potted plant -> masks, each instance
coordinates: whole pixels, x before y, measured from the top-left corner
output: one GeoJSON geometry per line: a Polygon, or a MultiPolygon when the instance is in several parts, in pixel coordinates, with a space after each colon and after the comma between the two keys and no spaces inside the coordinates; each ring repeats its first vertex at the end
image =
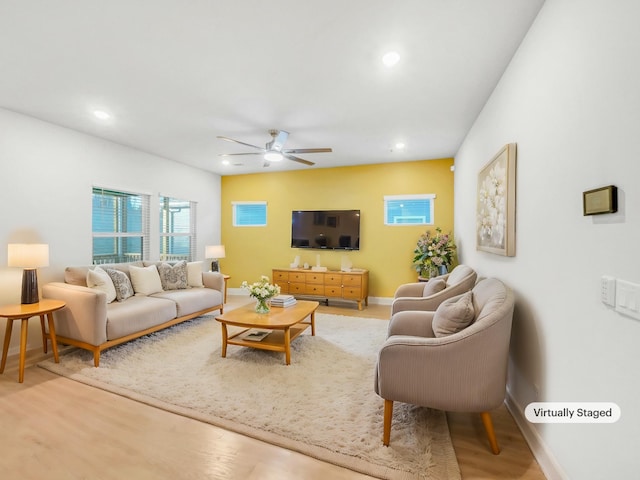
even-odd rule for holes
{"type": "Polygon", "coordinates": [[[421,235],[414,250],[413,267],[418,272],[419,277],[430,278],[447,272],[452,263],[454,254],[456,250],[456,246],[450,234],[443,234],[441,228],[437,227],[434,234],[428,231],[421,235]]]}

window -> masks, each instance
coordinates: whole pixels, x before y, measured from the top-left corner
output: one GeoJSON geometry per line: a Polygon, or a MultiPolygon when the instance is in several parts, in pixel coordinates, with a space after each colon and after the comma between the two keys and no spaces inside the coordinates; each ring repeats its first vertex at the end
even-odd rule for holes
{"type": "Polygon", "coordinates": [[[434,204],[435,194],[420,194],[418,195],[396,195],[384,197],[384,218],[385,225],[434,225],[434,204]]]}
{"type": "Polygon", "coordinates": [[[170,197],[160,196],[159,208],[160,222],[160,260],[167,261],[183,260],[192,261],[196,247],[195,223],[196,213],[196,203],[188,201],[175,199],[170,197]]]}
{"type": "Polygon", "coordinates": [[[147,259],[149,248],[149,196],[93,187],[92,208],[93,264],[129,262],[147,259]]]}
{"type": "Polygon", "coordinates": [[[267,202],[232,202],[233,212],[233,226],[267,226],[267,202]]]}

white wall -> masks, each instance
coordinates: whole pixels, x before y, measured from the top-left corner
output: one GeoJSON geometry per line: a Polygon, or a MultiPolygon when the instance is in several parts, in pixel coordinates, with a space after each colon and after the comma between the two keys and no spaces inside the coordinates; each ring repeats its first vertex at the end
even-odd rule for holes
{"type": "Polygon", "coordinates": [[[599,301],[600,276],[607,274],[640,284],[640,257],[637,252],[640,238],[640,134],[640,30],[637,24],[640,14],[640,3],[635,0],[547,0],[507,71],[466,138],[455,159],[455,230],[463,261],[477,268],[481,276],[497,276],[515,290],[517,301],[513,330],[510,378],[510,393],[521,410],[537,396],[539,401],[598,401],[618,403],[623,413],[620,422],[611,425],[525,424],[557,460],[569,479],[637,478],[640,461],[635,447],[640,436],[640,381],[640,322],[617,313],[599,301]],[[517,218],[516,257],[510,258],[475,251],[475,217],[477,172],[503,145],[510,142],[517,142],[517,218]],[[620,213],[594,217],[582,216],[582,191],[611,184],[619,186],[620,213]]]}
{"type": "MultiPolygon", "coordinates": [[[[159,221],[157,199],[159,194],[197,202],[197,251],[200,259],[204,259],[205,245],[220,243],[220,177],[195,168],[5,110],[0,109],[0,304],[20,303],[22,270],[7,267],[7,243],[48,243],[50,247],[50,266],[39,270],[39,284],[62,279],[65,265],[91,265],[92,254],[91,195],[93,186],[107,187],[151,195],[151,259],[159,259],[159,221]]],[[[41,347],[39,322],[32,318],[30,322],[28,349],[41,347]]],[[[19,324],[14,324],[10,354],[17,353],[19,342],[19,324]]],[[[5,322],[4,318],[0,322],[0,338],[4,340],[5,322]]]]}

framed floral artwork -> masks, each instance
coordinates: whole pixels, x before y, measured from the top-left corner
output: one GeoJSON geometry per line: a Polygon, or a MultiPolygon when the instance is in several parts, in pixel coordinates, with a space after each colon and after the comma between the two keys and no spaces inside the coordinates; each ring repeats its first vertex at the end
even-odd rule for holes
{"type": "Polygon", "coordinates": [[[478,177],[477,202],[477,216],[476,239],[477,249],[504,256],[515,256],[515,227],[516,187],[516,143],[511,143],[504,146],[480,171],[478,177]]]}

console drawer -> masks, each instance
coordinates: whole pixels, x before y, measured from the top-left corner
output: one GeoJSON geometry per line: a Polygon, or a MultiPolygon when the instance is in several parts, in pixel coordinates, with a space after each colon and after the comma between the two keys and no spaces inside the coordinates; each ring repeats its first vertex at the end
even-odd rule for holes
{"type": "Polygon", "coordinates": [[[306,286],[305,293],[309,295],[324,295],[324,292],[325,288],[323,285],[319,284],[307,284],[306,286]]]}
{"type": "Polygon", "coordinates": [[[334,286],[326,286],[324,290],[324,294],[329,297],[341,297],[342,295],[342,287],[338,285],[334,286]]]}
{"type": "Polygon", "coordinates": [[[322,273],[306,273],[305,276],[305,282],[308,284],[323,284],[324,280],[324,274],[322,273]]]}
{"type": "Polygon", "coordinates": [[[324,277],[324,281],[325,285],[342,285],[342,275],[340,274],[325,274],[324,277]]]}
{"type": "Polygon", "coordinates": [[[289,272],[281,271],[274,271],[273,274],[273,282],[279,284],[282,288],[283,284],[289,283],[288,282],[289,276],[289,272]]]}
{"type": "Polygon", "coordinates": [[[362,276],[360,275],[348,275],[346,274],[342,276],[343,278],[342,284],[345,286],[361,286],[362,282],[362,276]]]}
{"type": "Polygon", "coordinates": [[[289,283],[288,294],[304,294],[305,292],[305,284],[303,283],[289,283]]]}
{"type": "Polygon", "coordinates": [[[350,298],[359,299],[361,296],[361,289],[358,287],[349,287],[345,286],[342,291],[343,293],[343,298],[350,298]]]}
{"type": "Polygon", "coordinates": [[[292,282],[299,283],[304,283],[305,281],[305,273],[303,272],[289,272],[288,281],[294,283],[292,282]]]}

